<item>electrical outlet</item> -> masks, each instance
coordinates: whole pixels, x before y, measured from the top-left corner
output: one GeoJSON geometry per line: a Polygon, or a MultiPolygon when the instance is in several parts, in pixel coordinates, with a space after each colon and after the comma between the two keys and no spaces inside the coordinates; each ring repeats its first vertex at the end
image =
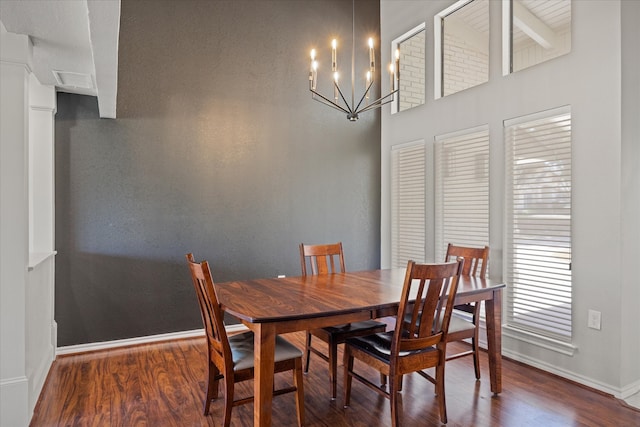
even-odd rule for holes
{"type": "Polygon", "coordinates": [[[595,310],[589,309],[588,312],[588,327],[593,329],[600,330],[601,330],[601,312],[595,310]]]}
{"type": "Polygon", "coordinates": [[[287,276],[283,274],[279,274],[278,273],[277,278],[284,278],[287,276]]]}

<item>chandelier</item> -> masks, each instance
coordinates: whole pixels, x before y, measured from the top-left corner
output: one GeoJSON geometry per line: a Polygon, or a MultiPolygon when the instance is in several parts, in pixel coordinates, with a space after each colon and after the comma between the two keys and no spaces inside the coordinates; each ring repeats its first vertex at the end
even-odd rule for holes
{"type": "Polygon", "coordinates": [[[332,57],[331,66],[333,85],[333,99],[323,95],[317,91],[318,62],[316,58],[316,50],[312,49],[310,54],[311,60],[309,75],[309,89],[314,100],[347,114],[347,118],[351,121],[356,121],[361,113],[379,108],[388,103],[394,101],[394,95],[398,92],[399,74],[399,50],[395,51],[395,64],[391,63],[389,68],[391,92],[373,101],[370,101],[370,92],[374,84],[375,68],[375,55],[373,38],[368,38],[369,62],[369,68],[365,75],[365,91],[356,105],[355,96],[355,0],[352,0],[352,47],[351,70],[351,103],[348,102],[339,84],[339,75],[337,64],[337,40],[333,38],[331,46],[332,57]]]}

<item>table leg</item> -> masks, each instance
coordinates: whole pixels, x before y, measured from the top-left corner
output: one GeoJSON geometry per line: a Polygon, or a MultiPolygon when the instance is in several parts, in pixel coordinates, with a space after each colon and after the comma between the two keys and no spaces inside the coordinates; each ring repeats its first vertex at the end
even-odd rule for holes
{"type": "Polygon", "coordinates": [[[502,298],[502,289],[494,290],[492,299],[485,301],[485,311],[488,351],[490,374],[491,391],[495,394],[502,392],[502,365],[501,348],[502,298]]]}
{"type": "Polygon", "coordinates": [[[273,394],[274,374],[275,326],[268,324],[256,324],[254,331],[254,365],[255,369],[254,384],[254,426],[259,427],[271,427],[272,403],[273,394]]]}

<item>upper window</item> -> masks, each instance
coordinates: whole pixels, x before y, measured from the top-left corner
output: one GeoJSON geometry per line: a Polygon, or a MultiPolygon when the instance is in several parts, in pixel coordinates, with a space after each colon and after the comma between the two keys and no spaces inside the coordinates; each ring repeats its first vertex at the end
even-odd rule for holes
{"type": "Polygon", "coordinates": [[[571,0],[504,0],[503,7],[503,33],[504,57],[503,70],[504,75],[524,69],[571,52],[571,0]]]}
{"type": "Polygon", "coordinates": [[[437,99],[480,84],[487,82],[489,77],[489,0],[460,0],[434,17],[435,58],[435,67],[434,92],[437,99]]]}
{"type": "Polygon", "coordinates": [[[396,58],[396,63],[399,68],[398,80],[393,82],[394,88],[398,90],[398,94],[393,103],[391,109],[392,114],[425,104],[425,83],[426,43],[425,24],[422,23],[393,41],[392,44],[392,58],[396,58]]]}

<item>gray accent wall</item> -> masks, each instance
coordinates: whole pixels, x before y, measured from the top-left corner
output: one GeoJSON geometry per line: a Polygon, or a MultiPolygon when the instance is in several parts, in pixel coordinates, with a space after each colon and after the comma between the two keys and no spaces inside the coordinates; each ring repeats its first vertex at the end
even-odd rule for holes
{"type": "MultiPolygon", "coordinates": [[[[352,271],[380,267],[380,110],[363,114],[357,123],[348,122],[345,115],[312,101],[308,89],[309,49],[328,46],[332,35],[344,36],[345,47],[338,58],[344,65],[350,64],[351,2],[336,0],[308,1],[122,1],[120,37],[117,119],[99,119],[96,98],[59,93],[55,127],[56,209],[56,314],[59,347],[202,328],[196,299],[184,258],[187,251],[211,262],[215,281],[300,274],[298,243],[344,242],[347,268],[352,271]]],[[[356,41],[362,41],[362,55],[357,57],[356,69],[366,68],[366,36],[380,33],[379,1],[356,1],[356,41]]],[[[320,79],[329,79],[327,68],[321,69],[320,79]]]]}

